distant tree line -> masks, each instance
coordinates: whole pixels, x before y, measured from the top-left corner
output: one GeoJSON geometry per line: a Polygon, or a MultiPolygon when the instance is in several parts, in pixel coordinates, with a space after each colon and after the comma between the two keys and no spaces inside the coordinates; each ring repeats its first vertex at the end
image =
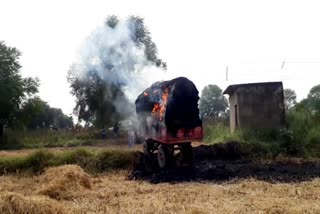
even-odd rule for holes
{"type": "Polygon", "coordinates": [[[68,116],[63,113],[61,109],[57,108],[53,108],[48,105],[45,101],[41,100],[41,97],[36,96],[28,99],[16,113],[16,117],[14,123],[14,127],[24,128],[28,129],[47,128],[55,128],[53,129],[73,127],[73,121],[72,116],[68,116]]]}
{"type": "Polygon", "coordinates": [[[17,48],[7,46],[3,41],[0,41],[0,139],[4,133],[4,127],[8,126],[12,128],[19,128],[34,129],[40,127],[47,127],[50,125],[55,125],[62,128],[73,125],[72,118],[67,116],[62,113],[61,109],[52,108],[37,96],[35,96],[38,91],[39,81],[37,78],[23,78],[20,72],[21,66],[19,60],[21,53],[17,48]]]}

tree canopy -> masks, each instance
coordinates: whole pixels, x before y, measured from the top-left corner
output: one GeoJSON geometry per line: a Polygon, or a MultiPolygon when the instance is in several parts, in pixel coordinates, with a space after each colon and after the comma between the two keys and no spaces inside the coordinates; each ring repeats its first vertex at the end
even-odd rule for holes
{"type": "Polygon", "coordinates": [[[61,109],[55,108],[50,107],[47,103],[40,98],[41,97],[36,96],[27,100],[20,108],[16,115],[15,125],[21,128],[22,127],[29,129],[43,128],[47,128],[53,126],[59,128],[69,128],[74,126],[73,122],[72,117],[64,114],[61,109]]]}
{"type": "Polygon", "coordinates": [[[297,99],[296,92],[294,90],[290,89],[284,89],[284,101],[285,109],[287,110],[291,108],[297,104],[297,99]]]}
{"type": "Polygon", "coordinates": [[[312,113],[320,114],[320,84],[311,88],[311,89],[308,95],[307,100],[307,104],[312,113]]]}
{"type": "Polygon", "coordinates": [[[201,94],[199,107],[201,116],[203,118],[211,118],[216,119],[224,115],[226,112],[228,105],[227,99],[223,96],[222,91],[217,85],[213,85],[209,85],[204,87],[201,94]]]}
{"type": "Polygon", "coordinates": [[[71,92],[76,98],[76,105],[73,111],[80,121],[84,121],[99,126],[116,122],[130,115],[134,110],[134,106],[129,100],[125,92],[130,90],[129,86],[133,86],[135,79],[134,73],[138,72],[147,67],[158,67],[166,70],[166,63],[159,59],[156,45],[152,40],[151,35],[144,23],[143,17],[132,16],[124,20],[120,20],[117,16],[111,16],[106,19],[104,26],[93,32],[86,42],[82,52],[80,61],[72,65],[68,73],[68,81],[71,87],[71,92]]]}
{"type": "Polygon", "coordinates": [[[38,87],[39,83],[38,79],[28,78],[22,78],[20,71],[21,66],[19,62],[19,58],[21,55],[20,51],[13,47],[9,47],[2,41],[0,41],[0,95],[0,136],[3,135],[3,126],[11,122],[14,118],[14,114],[19,108],[22,103],[27,97],[32,95],[38,92],[38,87]]]}

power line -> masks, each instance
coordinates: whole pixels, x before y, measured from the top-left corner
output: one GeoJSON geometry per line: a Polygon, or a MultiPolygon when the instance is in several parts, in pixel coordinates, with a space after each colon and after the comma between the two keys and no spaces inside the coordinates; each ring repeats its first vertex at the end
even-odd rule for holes
{"type": "Polygon", "coordinates": [[[292,61],[290,62],[291,61],[285,63],[291,63],[295,64],[293,63],[302,64],[320,64],[320,61],[308,61],[310,62],[306,61],[305,62],[301,61],[300,62],[298,61],[292,61]]]}
{"type": "Polygon", "coordinates": [[[298,61],[290,61],[292,62],[288,61],[290,62],[283,61],[281,68],[281,70],[282,70],[285,64],[285,63],[294,64],[320,64],[320,62],[316,61],[308,61],[310,62],[306,61],[305,62],[301,61],[300,62],[298,61]]]}

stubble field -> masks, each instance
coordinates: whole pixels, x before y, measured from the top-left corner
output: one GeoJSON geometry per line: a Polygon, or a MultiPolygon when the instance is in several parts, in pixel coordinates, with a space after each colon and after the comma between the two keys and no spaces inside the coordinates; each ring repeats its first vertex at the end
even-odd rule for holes
{"type": "Polygon", "coordinates": [[[261,181],[253,179],[235,179],[223,182],[205,182],[201,181],[152,184],[146,181],[127,179],[129,171],[116,171],[95,176],[85,173],[79,166],[73,165],[62,166],[50,168],[39,176],[5,175],[0,178],[0,213],[118,213],[237,213],[320,213],[320,179],[296,183],[276,183],[261,181]]]}

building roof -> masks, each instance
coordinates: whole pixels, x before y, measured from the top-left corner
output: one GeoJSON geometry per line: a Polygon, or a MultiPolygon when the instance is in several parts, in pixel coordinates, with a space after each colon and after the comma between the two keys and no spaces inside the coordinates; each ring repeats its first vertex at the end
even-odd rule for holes
{"type": "Polygon", "coordinates": [[[232,95],[236,89],[241,88],[247,88],[263,86],[282,86],[282,82],[262,82],[258,83],[251,83],[241,84],[229,85],[225,90],[223,93],[224,94],[232,95]]]}

